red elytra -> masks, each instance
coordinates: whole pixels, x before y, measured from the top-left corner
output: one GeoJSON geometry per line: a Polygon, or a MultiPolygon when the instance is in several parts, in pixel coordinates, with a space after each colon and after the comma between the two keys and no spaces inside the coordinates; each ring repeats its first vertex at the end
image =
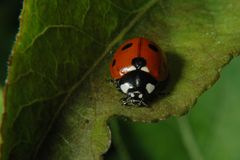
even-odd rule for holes
{"type": "Polygon", "coordinates": [[[166,80],[168,76],[167,63],[166,57],[165,55],[157,45],[151,41],[145,38],[141,37],[137,37],[126,41],[117,49],[115,53],[111,65],[110,63],[110,67],[111,77],[115,80],[120,80],[122,76],[131,71],[132,61],[135,58],[139,57],[144,58],[146,62],[146,66],[148,69],[150,74],[158,81],[164,81],[166,80]]]}

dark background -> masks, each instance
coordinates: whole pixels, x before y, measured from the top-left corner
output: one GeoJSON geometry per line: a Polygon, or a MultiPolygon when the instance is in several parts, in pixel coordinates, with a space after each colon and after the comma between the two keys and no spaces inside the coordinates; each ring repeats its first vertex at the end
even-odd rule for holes
{"type": "Polygon", "coordinates": [[[19,23],[18,19],[22,5],[22,4],[21,0],[0,0],[0,83],[2,86],[6,77],[7,63],[7,61],[8,57],[11,51],[11,48],[15,39],[15,36],[18,30],[19,23]]]}

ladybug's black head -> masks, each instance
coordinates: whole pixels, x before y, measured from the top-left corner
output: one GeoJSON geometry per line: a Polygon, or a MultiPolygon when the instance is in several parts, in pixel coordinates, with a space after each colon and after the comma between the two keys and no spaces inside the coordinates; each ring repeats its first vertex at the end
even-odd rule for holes
{"type": "Polygon", "coordinates": [[[124,75],[119,81],[119,87],[121,91],[127,95],[127,96],[123,101],[124,104],[129,105],[145,105],[147,100],[150,96],[154,90],[157,83],[157,81],[148,73],[141,70],[134,70],[124,75]]]}
{"type": "Polygon", "coordinates": [[[132,65],[136,67],[136,69],[140,69],[145,66],[146,66],[146,60],[144,58],[140,57],[137,57],[132,60],[132,65]]]}

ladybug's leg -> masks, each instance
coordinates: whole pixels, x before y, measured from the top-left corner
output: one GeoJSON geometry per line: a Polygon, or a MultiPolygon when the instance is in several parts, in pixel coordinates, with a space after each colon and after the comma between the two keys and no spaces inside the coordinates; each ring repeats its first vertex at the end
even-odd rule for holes
{"type": "Polygon", "coordinates": [[[131,106],[135,105],[140,106],[148,106],[148,105],[145,101],[141,100],[131,99],[133,98],[129,96],[125,96],[127,97],[121,98],[121,103],[124,105],[131,106]]]}
{"type": "Polygon", "coordinates": [[[148,106],[148,104],[142,100],[140,105],[143,106],[148,106]]]}
{"type": "Polygon", "coordinates": [[[124,105],[129,105],[127,106],[132,105],[134,104],[132,101],[131,97],[127,96],[123,98],[121,98],[121,103],[124,105]]]}
{"type": "Polygon", "coordinates": [[[120,99],[120,100],[123,106],[124,105],[128,105],[129,103],[129,97],[124,97],[120,99]]]}

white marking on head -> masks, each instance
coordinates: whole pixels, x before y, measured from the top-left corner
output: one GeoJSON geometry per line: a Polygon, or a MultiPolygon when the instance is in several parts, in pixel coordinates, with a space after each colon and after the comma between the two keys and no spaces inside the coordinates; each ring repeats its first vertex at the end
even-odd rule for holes
{"type": "Polygon", "coordinates": [[[149,94],[152,93],[155,88],[155,86],[153,84],[149,83],[146,85],[146,89],[149,94]]]}
{"type": "Polygon", "coordinates": [[[143,94],[139,94],[138,97],[138,98],[142,98],[143,96],[143,94]]]}
{"type": "Polygon", "coordinates": [[[134,88],[133,87],[130,83],[125,83],[121,85],[120,86],[120,90],[121,88],[122,92],[127,93],[127,92],[130,88],[134,88]]]}
{"type": "Polygon", "coordinates": [[[147,72],[149,73],[149,69],[145,66],[141,68],[142,71],[147,72]]]}
{"type": "Polygon", "coordinates": [[[136,67],[134,66],[127,66],[129,67],[125,67],[120,70],[120,74],[123,75],[129,72],[136,70],[136,67]]]}
{"type": "Polygon", "coordinates": [[[135,66],[131,66],[127,68],[127,70],[128,72],[136,70],[136,67],[135,66]]]}

